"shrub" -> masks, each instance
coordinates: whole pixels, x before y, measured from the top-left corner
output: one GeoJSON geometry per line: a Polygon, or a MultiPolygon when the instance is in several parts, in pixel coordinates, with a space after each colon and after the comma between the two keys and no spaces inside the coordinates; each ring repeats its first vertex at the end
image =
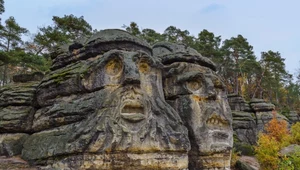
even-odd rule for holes
{"type": "Polygon", "coordinates": [[[299,147],[295,148],[295,150],[296,151],[291,154],[287,156],[284,156],[281,160],[279,165],[279,169],[282,170],[299,170],[300,168],[300,148],[299,147]]]}
{"type": "Polygon", "coordinates": [[[289,156],[289,158],[294,166],[294,168],[298,170],[299,168],[300,170],[300,149],[298,146],[295,150],[295,152],[289,156]]]}
{"type": "Polygon", "coordinates": [[[291,128],[292,143],[294,143],[300,145],[300,122],[298,122],[294,124],[291,128]]]}
{"type": "Polygon", "coordinates": [[[266,132],[267,135],[273,138],[277,141],[280,146],[280,147],[284,147],[288,145],[289,145],[291,138],[287,125],[288,125],[286,121],[284,120],[279,120],[274,116],[272,120],[267,124],[265,128],[266,132]]]}
{"type": "Polygon", "coordinates": [[[286,156],[282,158],[279,164],[279,168],[277,169],[282,170],[295,170],[295,168],[292,162],[289,157],[286,157],[286,156]]]}
{"type": "Polygon", "coordinates": [[[278,141],[277,141],[272,137],[268,136],[270,135],[263,134],[259,134],[258,145],[259,146],[255,147],[256,155],[257,158],[260,163],[260,164],[263,169],[270,170],[277,169],[280,161],[278,153],[280,149],[278,141]]]}
{"type": "Polygon", "coordinates": [[[261,165],[262,169],[269,170],[277,169],[282,167],[286,170],[288,170],[288,168],[287,167],[292,164],[288,164],[292,161],[290,160],[284,160],[284,158],[281,162],[279,156],[278,152],[284,147],[290,144],[291,138],[289,131],[287,127],[287,122],[283,120],[277,120],[275,113],[274,114],[273,119],[267,124],[266,124],[265,128],[266,132],[264,133],[259,134],[258,143],[259,144],[255,147],[256,155],[256,156],[261,165]]]}
{"type": "Polygon", "coordinates": [[[244,143],[235,143],[234,146],[237,151],[241,153],[241,155],[252,156],[255,154],[254,147],[252,145],[244,143]]]}

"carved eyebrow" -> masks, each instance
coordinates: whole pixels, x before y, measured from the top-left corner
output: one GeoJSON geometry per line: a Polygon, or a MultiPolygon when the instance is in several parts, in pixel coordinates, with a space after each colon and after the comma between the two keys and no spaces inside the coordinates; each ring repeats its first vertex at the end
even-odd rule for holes
{"type": "Polygon", "coordinates": [[[133,57],[134,61],[137,61],[142,59],[151,60],[151,57],[146,53],[142,51],[138,51],[133,57]]]}
{"type": "Polygon", "coordinates": [[[211,78],[214,85],[214,87],[221,89],[226,89],[226,87],[224,83],[218,76],[214,75],[212,75],[211,78]]]}
{"type": "Polygon", "coordinates": [[[177,77],[176,83],[183,83],[190,80],[200,79],[204,79],[204,74],[198,71],[192,71],[194,72],[190,72],[184,73],[180,75],[178,75],[178,79],[177,77]]]}
{"type": "Polygon", "coordinates": [[[115,50],[105,53],[104,54],[101,60],[99,61],[102,63],[106,63],[106,62],[111,60],[112,59],[113,59],[117,58],[122,59],[123,57],[122,53],[120,51],[116,51],[115,50]]]}
{"type": "Polygon", "coordinates": [[[151,67],[156,68],[162,69],[163,67],[162,63],[160,63],[158,59],[142,51],[138,51],[133,57],[133,60],[136,62],[142,61],[142,60],[147,62],[151,67]]]}

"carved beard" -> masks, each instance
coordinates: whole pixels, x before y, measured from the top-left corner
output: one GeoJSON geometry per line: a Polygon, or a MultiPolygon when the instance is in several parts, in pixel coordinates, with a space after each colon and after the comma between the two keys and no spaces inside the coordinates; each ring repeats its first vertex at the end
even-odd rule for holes
{"type": "MultiPolygon", "coordinates": [[[[187,152],[190,147],[186,128],[182,124],[177,112],[162,99],[160,97],[154,98],[142,93],[139,87],[132,86],[118,88],[110,92],[106,92],[107,96],[102,97],[113,107],[106,107],[102,106],[93,114],[88,117],[75,131],[69,141],[70,147],[81,148],[83,152],[96,153],[100,153],[127,152],[132,152],[143,151],[143,153],[148,152],[166,151],[187,152]],[[123,96],[122,98],[117,96],[123,96]]],[[[103,89],[103,91],[108,90],[109,89],[103,89]]]]}

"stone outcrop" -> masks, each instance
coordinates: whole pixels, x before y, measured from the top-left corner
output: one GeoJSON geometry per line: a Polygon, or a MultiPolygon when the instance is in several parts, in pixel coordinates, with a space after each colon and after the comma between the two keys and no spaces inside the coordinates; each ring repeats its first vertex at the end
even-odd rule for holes
{"type": "Polygon", "coordinates": [[[189,153],[189,170],[208,169],[230,169],[230,159],[233,140],[232,135],[232,120],[230,107],[226,99],[226,89],[220,77],[216,74],[214,64],[208,59],[202,56],[193,49],[182,44],[162,43],[156,43],[153,48],[153,55],[161,59],[161,60],[164,65],[164,90],[165,96],[169,104],[178,112],[189,132],[189,136],[191,144],[191,149],[189,153]]]}
{"type": "MultiPolygon", "coordinates": [[[[250,106],[241,96],[234,94],[230,94],[229,96],[228,94],[228,99],[230,106],[232,110],[233,122],[233,126],[234,134],[237,139],[240,143],[244,143],[252,145],[256,143],[257,137],[257,133],[256,117],[250,106]]],[[[237,144],[237,141],[234,143],[237,144]]]]}
{"type": "Polygon", "coordinates": [[[39,72],[33,72],[35,73],[27,74],[22,74],[13,76],[13,82],[20,83],[18,82],[25,83],[23,82],[37,81],[41,81],[43,79],[44,75],[43,73],[39,72]]]}
{"type": "Polygon", "coordinates": [[[214,63],[202,56],[193,49],[179,44],[162,43],[156,44],[153,48],[143,41],[122,30],[103,30],[89,37],[84,37],[72,43],[60,47],[52,58],[53,62],[50,72],[41,80],[43,76],[38,73],[14,76],[15,84],[0,88],[0,156],[6,156],[0,160],[3,166],[18,169],[124,169],[128,170],[155,169],[229,169],[232,144],[232,120],[230,108],[226,98],[225,86],[220,78],[216,73],[214,63]]]}
{"type": "Polygon", "coordinates": [[[296,153],[297,151],[298,153],[300,149],[300,145],[294,144],[292,144],[283,148],[279,151],[279,156],[281,157],[290,156],[296,153]]]}
{"type": "MultiPolygon", "coordinates": [[[[274,117],[275,105],[274,105],[270,103],[266,103],[263,99],[254,99],[250,101],[251,108],[254,110],[256,116],[257,122],[257,130],[261,132],[262,131],[264,131],[264,126],[274,117]]],[[[284,116],[280,114],[276,114],[277,119],[282,120],[284,120],[288,122],[288,119],[284,116]]]]}
{"type": "MultiPolygon", "coordinates": [[[[237,141],[234,143],[243,143],[252,145],[256,144],[258,132],[263,132],[266,124],[274,117],[275,105],[268,103],[262,99],[253,99],[247,103],[241,96],[234,94],[229,94],[228,97],[229,104],[232,110],[233,120],[233,127],[235,136],[237,141]]],[[[276,114],[276,118],[280,120],[284,120],[288,122],[294,122],[298,120],[298,115],[292,112],[288,118],[280,114],[276,114]]]]}
{"type": "Polygon", "coordinates": [[[300,117],[296,111],[290,111],[287,115],[287,119],[288,119],[290,124],[292,124],[296,123],[300,121],[300,117]]]}
{"type": "MultiPolygon", "coordinates": [[[[32,130],[31,126],[32,126],[33,117],[35,112],[34,102],[34,98],[35,92],[39,82],[30,80],[38,80],[38,78],[34,79],[28,79],[26,82],[23,78],[21,82],[14,77],[17,82],[1,88],[0,91],[0,156],[7,156],[9,157],[21,154],[23,148],[23,144],[28,137],[32,130]]],[[[23,76],[26,77],[27,75],[23,76]]]]}
{"type": "Polygon", "coordinates": [[[228,94],[228,100],[230,107],[232,111],[236,111],[251,112],[253,111],[249,104],[250,103],[247,103],[244,99],[244,98],[239,95],[235,94],[228,94]]]}

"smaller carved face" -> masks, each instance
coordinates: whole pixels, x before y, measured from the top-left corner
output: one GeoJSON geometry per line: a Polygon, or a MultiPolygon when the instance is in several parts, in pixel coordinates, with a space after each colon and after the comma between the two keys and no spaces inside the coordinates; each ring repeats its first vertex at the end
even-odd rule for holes
{"type": "Polygon", "coordinates": [[[114,50],[103,55],[90,71],[90,73],[83,81],[85,88],[90,90],[101,89],[109,92],[108,99],[104,100],[109,102],[101,101],[98,109],[115,107],[116,109],[112,115],[117,121],[121,125],[127,128],[131,131],[136,131],[147,122],[147,119],[151,110],[149,99],[153,97],[158,97],[163,98],[163,94],[161,86],[161,70],[156,68],[157,64],[155,60],[147,54],[143,52],[130,52],[114,50]]]}
{"type": "Polygon", "coordinates": [[[201,155],[210,155],[213,153],[226,153],[230,152],[232,145],[232,134],[230,109],[226,97],[225,86],[215,72],[208,68],[196,64],[180,62],[182,63],[176,63],[166,66],[166,77],[164,85],[164,88],[167,100],[171,102],[174,107],[179,113],[189,130],[190,135],[192,135],[196,143],[192,149],[193,150],[201,155]]]}

